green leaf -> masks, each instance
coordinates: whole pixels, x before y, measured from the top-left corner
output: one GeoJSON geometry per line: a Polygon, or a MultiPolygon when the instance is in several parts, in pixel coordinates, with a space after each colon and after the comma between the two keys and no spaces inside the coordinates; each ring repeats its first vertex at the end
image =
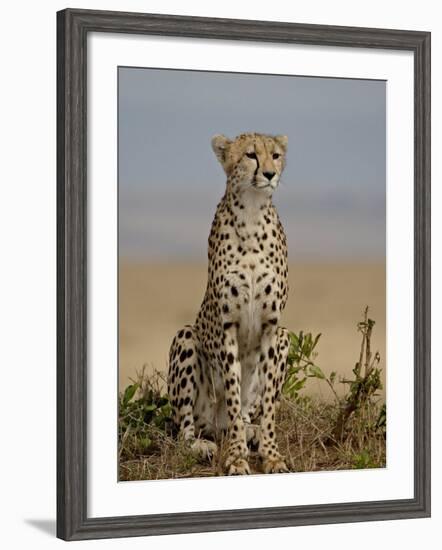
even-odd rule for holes
{"type": "Polygon", "coordinates": [[[313,344],[312,349],[314,349],[318,343],[320,338],[322,334],[320,332],[315,338],[313,344]]]}
{"type": "Polygon", "coordinates": [[[305,384],[307,379],[305,378],[304,378],[295,383],[291,388],[292,390],[297,391],[298,391],[303,388],[305,384]]]}
{"type": "Polygon", "coordinates": [[[289,371],[287,376],[289,377],[295,375],[302,370],[303,370],[303,367],[298,365],[299,366],[294,366],[290,367],[289,371]]]}
{"type": "Polygon", "coordinates": [[[172,416],[172,408],[170,403],[167,403],[161,407],[161,412],[164,418],[171,418],[172,416]]]}
{"type": "Polygon", "coordinates": [[[318,366],[314,365],[310,365],[309,368],[309,376],[314,377],[321,379],[325,379],[326,378],[324,373],[323,372],[318,366]]]}
{"type": "Polygon", "coordinates": [[[123,399],[123,404],[126,405],[129,403],[134,396],[139,387],[139,386],[140,385],[137,383],[130,385],[125,389],[123,399]]]}
{"type": "Polygon", "coordinates": [[[147,436],[145,437],[141,437],[139,441],[140,441],[140,445],[142,449],[142,450],[146,450],[152,444],[152,440],[148,437],[147,436]]]}
{"type": "Polygon", "coordinates": [[[375,463],[368,452],[364,450],[362,452],[354,455],[353,464],[354,468],[359,469],[364,469],[377,467],[375,463]]]}
{"type": "Polygon", "coordinates": [[[288,381],[290,382],[284,386],[284,393],[292,397],[294,397],[298,391],[302,389],[304,386],[307,380],[308,379],[304,378],[300,380],[296,379],[292,381],[288,381]]]}

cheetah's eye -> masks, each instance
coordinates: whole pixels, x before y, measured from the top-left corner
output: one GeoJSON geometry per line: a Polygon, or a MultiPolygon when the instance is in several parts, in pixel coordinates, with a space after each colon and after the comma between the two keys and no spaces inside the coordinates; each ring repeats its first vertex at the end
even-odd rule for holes
{"type": "Polygon", "coordinates": [[[275,160],[279,158],[280,158],[280,154],[278,153],[274,153],[272,156],[273,159],[275,160]]]}
{"type": "Polygon", "coordinates": [[[246,156],[251,159],[255,159],[256,161],[257,157],[255,152],[249,152],[251,153],[246,153],[246,156]]]}

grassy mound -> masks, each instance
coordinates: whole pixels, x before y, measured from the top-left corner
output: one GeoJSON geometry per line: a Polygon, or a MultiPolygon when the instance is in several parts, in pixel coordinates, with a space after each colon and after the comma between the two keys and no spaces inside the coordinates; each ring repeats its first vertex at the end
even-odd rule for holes
{"type": "MultiPolygon", "coordinates": [[[[359,359],[354,366],[352,379],[339,379],[336,372],[326,376],[316,363],[317,355],[315,349],[320,338],[309,333],[291,334],[291,347],[288,361],[289,365],[276,420],[278,445],[291,471],[298,472],[386,467],[386,406],[379,398],[378,391],[381,387],[379,353],[371,353],[371,339],[374,323],[368,316],[367,307],[363,319],[357,326],[361,334],[361,347],[359,359]],[[320,400],[307,394],[308,378],[319,379],[330,388],[334,397],[332,402],[320,400]],[[340,397],[336,388],[338,383],[343,384],[347,391],[340,397]]],[[[218,441],[219,451],[211,462],[199,463],[191,454],[185,443],[178,437],[172,421],[172,411],[169,398],[163,391],[166,385],[163,377],[159,372],[148,377],[143,370],[135,381],[119,397],[119,477],[121,481],[215,476],[224,475],[223,468],[227,445],[226,437],[218,441]]],[[[253,473],[262,473],[261,466],[257,453],[251,452],[250,465],[253,473]]]]}

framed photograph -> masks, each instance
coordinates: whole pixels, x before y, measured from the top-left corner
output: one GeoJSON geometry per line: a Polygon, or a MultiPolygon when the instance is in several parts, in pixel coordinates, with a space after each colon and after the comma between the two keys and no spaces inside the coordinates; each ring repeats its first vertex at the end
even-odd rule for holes
{"type": "Polygon", "coordinates": [[[430,516],[430,33],[424,32],[66,9],[57,14],[57,188],[58,252],[57,535],[72,540],[424,517],[430,516]]]}

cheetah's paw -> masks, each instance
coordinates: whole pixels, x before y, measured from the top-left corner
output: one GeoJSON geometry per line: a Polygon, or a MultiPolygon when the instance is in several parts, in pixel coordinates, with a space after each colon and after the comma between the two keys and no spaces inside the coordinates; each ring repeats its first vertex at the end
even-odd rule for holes
{"type": "Polygon", "coordinates": [[[205,439],[195,439],[191,445],[191,449],[192,453],[196,459],[204,461],[205,460],[211,460],[216,454],[218,449],[217,445],[213,442],[205,439]]]}
{"type": "Polygon", "coordinates": [[[284,461],[281,457],[276,457],[274,458],[268,458],[263,460],[263,467],[264,473],[268,474],[275,473],[288,473],[289,469],[284,461]]]}
{"type": "Polygon", "coordinates": [[[227,471],[228,475],[248,475],[252,472],[250,472],[250,467],[247,461],[243,458],[238,457],[228,466],[227,471]]]}

